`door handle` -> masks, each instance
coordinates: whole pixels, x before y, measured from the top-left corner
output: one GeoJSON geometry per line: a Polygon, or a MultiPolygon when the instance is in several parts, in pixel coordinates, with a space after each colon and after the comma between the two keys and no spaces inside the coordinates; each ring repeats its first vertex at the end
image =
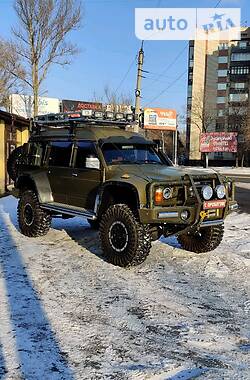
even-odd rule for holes
{"type": "Polygon", "coordinates": [[[72,176],[77,177],[78,177],[78,174],[77,173],[73,173],[72,176]]]}

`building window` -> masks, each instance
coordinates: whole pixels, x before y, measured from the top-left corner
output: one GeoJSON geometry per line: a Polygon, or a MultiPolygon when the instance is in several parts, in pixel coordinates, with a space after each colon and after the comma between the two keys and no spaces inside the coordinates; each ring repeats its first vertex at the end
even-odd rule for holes
{"type": "Polygon", "coordinates": [[[239,46],[241,48],[246,49],[247,47],[247,42],[245,41],[239,41],[238,47],[239,46]]]}
{"type": "Polygon", "coordinates": [[[248,108],[243,105],[239,107],[235,106],[233,107],[229,107],[229,115],[232,116],[238,117],[246,115],[247,113],[248,108]]]}
{"type": "Polygon", "coordinates": [[[228,73],[228,71],[226,70],[218,70],[218,77],[226,77],[228,73]]]}
{"type": "Polygon", "coordinates": [[[250,59],[250,53],[232,53],[231,57],[231,61],[249,61],[250,59]]]}
{"type": "Polygon", "coordinates": [[[189,60],[193,60],[194,58],[194,47],[191,46],[189,49],[189,60]]]}
{"type": "Polygon", "coordinates": [[[242,82],[243,83],[239,82],[234,82],[236,83],[232,83],[231,86],[232,88],[237,89],[245,89],[246,85],[246,83],[242,82]]]}
{"type": "Polygon", "coordinates": [[[218,83],[217,88],[219,90],[226,90],[227,88],[227,83],[218,83]]]}
{"type": "Polygon", "coordinates": [[[228,48],[228,43],[220,43],[218,47],[219,50],[227,50],[228,48]]]}
{"type": "Polygon", "coordinates": [[[218,56],[218,63],[228,63],[228,56],[218,56]]]}
{"type": "Polygon", "coordinates": [[[225,97],[217,97],[217,104],[220,104],[225,103],[225,97]]]}
{"type": "Polygon", "coordinates": [[[189,60],[189,66],[191,69],[194,65],[194,61],[193,60],[189,60]]]}
{"type": "Polygon", "coordinates": [[[243,93],[245,94],[239,93],[235,93],[237,94],[230,94],[229,97],[229,101],[232,102],[244,102],[248,100],[248,93],[243,93]]]}
{"type": "Polygon", "coordinates": [[[219,111],[218,109],[218,117],[223,117],[225,114],[225,110],[224,109],[220,109],[219,111]]]}
{"type": "Polygon", "coordinates": [[[244,75],[249,74],[249,67],[245,66],[246,67],[240,66],[234,66],[236,67],[231,67],[231,71],[230,69],[231,74],[236,75],[244,75]]]}
{"type": "Polygon", "coordinates": [[[192,95],[192,85],[188,85],[188,97],[191,97],[192,95]]]}
{"type": "Polygon", "coordinates": [[[220,123],[216,123],[216,131],[223,131],[225,127],[224,124],[220,123]]]}

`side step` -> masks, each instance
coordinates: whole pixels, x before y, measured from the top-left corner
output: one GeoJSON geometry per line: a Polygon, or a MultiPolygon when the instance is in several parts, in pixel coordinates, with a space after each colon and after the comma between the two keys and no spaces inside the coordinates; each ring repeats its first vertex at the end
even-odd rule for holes
{"type": "Polygon", "coordinates": [[[57,203],[53,202],[53,203],[40,204],[41,208],[52,211],[57,212],[61,214],[75,216],[81,216],[92,220],[96,220],[97,218],[94,212],[92,212],[83,208],[65,205],[66,204],[57,203]]]}

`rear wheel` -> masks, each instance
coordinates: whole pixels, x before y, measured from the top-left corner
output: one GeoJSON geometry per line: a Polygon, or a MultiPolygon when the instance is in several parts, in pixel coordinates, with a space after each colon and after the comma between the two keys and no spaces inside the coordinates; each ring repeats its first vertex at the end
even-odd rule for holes
{"type": "Polygon", "coordinates": [[[108,262],[122,267],[126,267],[141,264],[149,254],[151,246],[151,237],[149,232],[149,228],[147,225],[143,225],[137,220],[132,211],[127,205],[122,204],[110,206],[101,219],[100,228],[100,234],[103,253],[108,262]]]}
{"type": "Polygon", "coordinates": [[[217,248],[220,244],[223,238],[224,230],[224,225],[219,225],[217,226],[200,228],[199,230],[185,234],[181,234],[178,236],[178,240],[182,247],[185,250],[197,253],[203,253],[211,251],[217,248]]]}
{"type": "Polygon", "coordinates": [[[20,229],[23,234],[29,237],[35,237],[42,236],[47,234],[50,228],[52,219],[50,214],[46,211],[41,208],[36,194],[31,190],[27,190],[22,193],[18,205],[18,220],[20,229]]]}

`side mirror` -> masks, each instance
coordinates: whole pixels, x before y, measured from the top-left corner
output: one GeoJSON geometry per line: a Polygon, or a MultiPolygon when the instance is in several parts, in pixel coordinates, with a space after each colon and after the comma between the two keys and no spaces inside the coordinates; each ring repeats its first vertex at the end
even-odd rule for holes
{"type": "Polygon", "coordinates": [[[86,168],[95,169],[100,169],[100,162],[98,158],[96,157],[87,157],[86,160],[86,168]]]}

